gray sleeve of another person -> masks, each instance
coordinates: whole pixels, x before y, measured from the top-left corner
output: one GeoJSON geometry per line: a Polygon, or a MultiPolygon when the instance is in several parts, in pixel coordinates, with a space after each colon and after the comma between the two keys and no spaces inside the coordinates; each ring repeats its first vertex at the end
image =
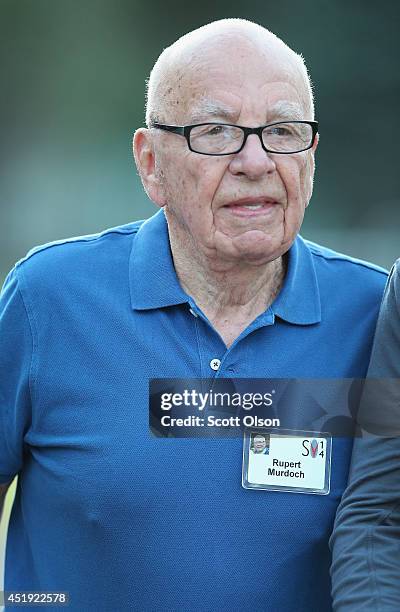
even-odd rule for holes
{"type": "Polygon", "coordinates": [[[377,326],[368,374],[359,408],[358,421],[360,435],[355,438],[348,485],[338,509],[330,544],[333,556],[331,569],[333,605],[335,612],[352,612],[373,610],[377,612],[400,611],[400,258],[393,267],[386,287],[377,326]]]}

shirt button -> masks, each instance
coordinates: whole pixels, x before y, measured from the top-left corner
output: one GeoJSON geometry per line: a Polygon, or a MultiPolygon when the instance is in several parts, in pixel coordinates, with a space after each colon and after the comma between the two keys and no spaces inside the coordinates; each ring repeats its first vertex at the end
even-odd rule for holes
{"type": "Polygon", "coordinates": [[[218,359],[215,358],[211,360],[209,364],[212,370],[217,371],[219,368],[221,363],[222,362],[218,359]]]}

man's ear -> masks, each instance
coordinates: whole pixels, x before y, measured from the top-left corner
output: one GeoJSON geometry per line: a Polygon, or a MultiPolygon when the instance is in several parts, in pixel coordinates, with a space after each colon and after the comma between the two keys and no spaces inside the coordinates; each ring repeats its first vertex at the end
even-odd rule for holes
{"type": "Polygon", "coordinates": [[[157,205],[161,207],[165,206],[166,202],[163,186],[156,170],[155,154],[152,137],[150,130],[146,128],[139,128],[135,133],[133,139],[133,153],[135,161],[144,189],[151,200],[157,205]]]}
{"type": "Polygon", "coordinates": [[[312,152],[315,153],[315,151],[318,145],[320,137],[319,133],[317,132],[312,148],[312,152]]]}

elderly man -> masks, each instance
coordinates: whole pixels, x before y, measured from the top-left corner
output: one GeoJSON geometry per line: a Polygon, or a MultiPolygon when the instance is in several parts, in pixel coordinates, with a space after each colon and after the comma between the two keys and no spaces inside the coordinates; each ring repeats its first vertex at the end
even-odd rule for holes
{"type": "Polygon", "coordinates": [[[327,611],[331,608],[328,541],[337,505],[347,480],[350,445],[333,439],[330,495],[245,489],[241,487],[242,439],[158,439],[148,431],[148,379],[175,377],[356,377],[365,375],[380,300],[386,277],[383,271],[305,241],[298,234],[312,191],[317,134],[310,83],[302,59],[265,28],[239,19],[212,23],[181,38],[161,54],[149,78],[146,126],[134,136],[134,155],[146,193],[161,210],[146,222],[132,223],[94,235],[49,244],[33,250],[8,276],[1,299],[1,377],[0,484],[20,475],[9,528],[5,584],[7,590],[68,591],[71,610],[210,610],[327,611]],[[254,558],[253,542],[262,540],[268,553],[263,562],[254,558]]]}
{"type": "Polygon", "coordinates": [[[254,436],[253,441],[253,445],[252,450],[254,454],[269,454],[269,449],[267,441],[267,436],[265,435],[258,434],[254,436]]]}

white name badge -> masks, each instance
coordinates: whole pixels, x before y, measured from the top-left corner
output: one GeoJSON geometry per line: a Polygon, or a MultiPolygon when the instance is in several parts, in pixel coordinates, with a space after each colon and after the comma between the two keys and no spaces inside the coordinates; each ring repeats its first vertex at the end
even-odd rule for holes
{"type": "Polygon", "coordinates": [[[330,433],[309,431],[287,430],[255,429],[251,428],[244,431],[242,486],[247,489],[256,489],[325,495],[329,494],[330,488],[331,456],[332,440],[330,433]]]}

